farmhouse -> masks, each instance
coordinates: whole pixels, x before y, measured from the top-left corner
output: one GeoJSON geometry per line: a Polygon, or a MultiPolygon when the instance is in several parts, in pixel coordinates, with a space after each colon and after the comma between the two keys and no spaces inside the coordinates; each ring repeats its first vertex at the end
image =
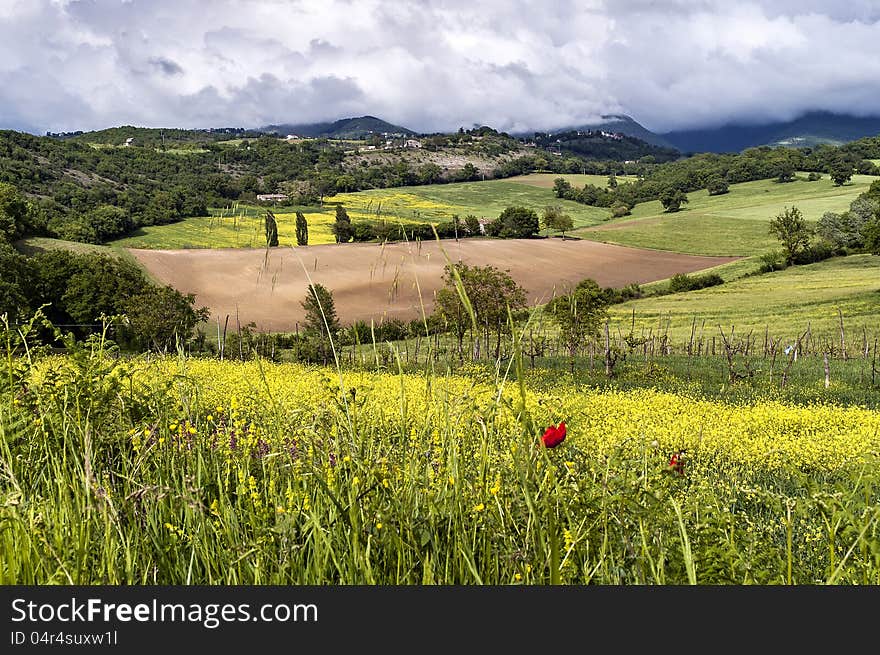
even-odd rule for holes
{"type": "Polygon", "coordinates": [[[257,194],[257,201],[284,201],[288,199],[288,195],[284,194],[257,194]]]}
{"type": "Polygon", "coordinates": [[[414,139],[407,139],[404,143],[404,148],[421,148],[423,144],[419,141],[414,139]]]}

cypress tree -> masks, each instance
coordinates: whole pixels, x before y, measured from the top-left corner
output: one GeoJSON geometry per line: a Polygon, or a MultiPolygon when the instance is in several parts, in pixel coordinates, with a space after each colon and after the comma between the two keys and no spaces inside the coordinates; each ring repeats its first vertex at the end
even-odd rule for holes
{"type": "Polygon", "coordinates": [[[306,218],[301,211],[296,211],[296,235],[297,245],[302,246],[308,246],[308,226],[306,218]]]}
{"type": "Polygon", "coordinates": [[[278,236],[277,224],[273,211],[267,210],[265,220],[265,229],[267,246],[271,247],[275,247],[279,245],[278,236]]]}

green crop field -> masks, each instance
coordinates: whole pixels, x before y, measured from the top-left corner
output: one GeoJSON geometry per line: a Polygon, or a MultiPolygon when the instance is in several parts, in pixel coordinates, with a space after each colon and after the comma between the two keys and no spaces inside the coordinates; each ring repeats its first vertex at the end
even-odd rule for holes
{"type": "Polygon", "coordinates": [[[710,197],[705,189],[688,194],[689,202],[680,212],[665,213],[657,200],[637,205],[629,217],[610,221],[601,227],[575,231],[580,236],[609,243],[695,254],[726,256],[749,256],[778,247],[778,242],[768,231],[769,220],[787,206],[797,206],[808,221],[815,222],[827,211],[845,211],[851,202],[878,177],[855,175],[851,183],[836,188],[827,176],[821,180],[813,182],[801,180],[785,184],[764,180],[731,185],[729,194],[710,197]]]}
{"type": "Polygon", "coordinates": [[[763,333],[766,327],[772,335],[793,339],[809,327],[815,333],[835,333],[838,329],[838,308],[842,312],[846,328],[861,340],[863,326],[869,333],[876,334],[880,325],[880,258],[869,255],[852,255],[757,276],[743,278],[723,285],[706,289],[632,301],[612,308],[611,317],[624,329],[628,329],[632,315],[635,310],[636,330],[653,328],[655,334],[668,328],[670,338],[679,343],[688,338],[695,317],[699,328],[704,320],[706,328],[716,334],[719,323],[727,331],[734,325],[738,334],[752,330],[763,333]]]}

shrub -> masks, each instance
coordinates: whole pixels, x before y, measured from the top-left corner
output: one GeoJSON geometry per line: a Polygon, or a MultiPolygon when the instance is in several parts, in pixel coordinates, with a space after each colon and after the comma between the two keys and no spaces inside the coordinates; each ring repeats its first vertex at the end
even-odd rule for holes
{"type": "Polygon", "coordinates": [[[438,238],[445,239],[467,236],[467,233],[460,223],[457,228],[455,222],[451,221],[438,223],[435,227],[438,238]]]}
{"type": "Polygon", "coordinates": [[[785,255],[781,250],[775,250],[770,252],[765,253],[759,257],[761,264],[758,270],[759,273],[766,273],[775,271],[784,270],[788,265],[785,255]]]}
{"type": "Polygon", "coordinates": [[[669,289],[671,293],[691,291],[719,285],[724,283],[723,277],[716,273],[707,273],[702,275],[690,276],[686,274],[677,274],[670,279],[669,289]]]}
{"type": "Polygon", "coordinates": [[[620,202],[616,202],[611,208],[613,218],[618,218],[630,215],[630,208],[627,204],[620,202]]]}
{"type": "Polygon", "coordinates": [[[354,241],[357,242],[367,242],[377,238],[377,233],[375,227],[372,223],[365,221],[359,221],[352,225],[351,233],[354,241]]]}
{"type": "Polygon", "coordinates": [[[845,248],[835,245],[823,240],[821,240],[812,244],[798,253],[793,262],[800,265],[819,262],[828,259],[832,257],[846,254],[845,248]]]}
{"type": "Polygon", "coordinates": [[[609,304],[617,304],[645,297],[646,293],[637,283],[633,283],[621,288],[615,288],[607,287],[602,290],[604,297],[609,304]]]}

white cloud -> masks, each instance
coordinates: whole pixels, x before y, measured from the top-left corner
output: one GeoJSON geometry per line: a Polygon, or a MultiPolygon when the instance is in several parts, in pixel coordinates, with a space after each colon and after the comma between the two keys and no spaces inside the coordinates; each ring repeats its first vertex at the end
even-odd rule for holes
{"type": "Polygon", "coordinates": [[[626,0],[579,2],[424,0],[420,2],[235,0],[0,0],[0,126],[33,131],[91,129],[123,124],[163,126],[249,126],[316,121],[369,113],[418,130],[430,131],[482,123],[509,130],[557,127],[585,122],[603,113],[628,113],[655,130],[703,126],[730,120],[785,119],[808,110],[821,109],[880,115],[880,8],[877,3],[857,0],[845,4],[820,0],[731,2],[718,0],[626,0]]]}

